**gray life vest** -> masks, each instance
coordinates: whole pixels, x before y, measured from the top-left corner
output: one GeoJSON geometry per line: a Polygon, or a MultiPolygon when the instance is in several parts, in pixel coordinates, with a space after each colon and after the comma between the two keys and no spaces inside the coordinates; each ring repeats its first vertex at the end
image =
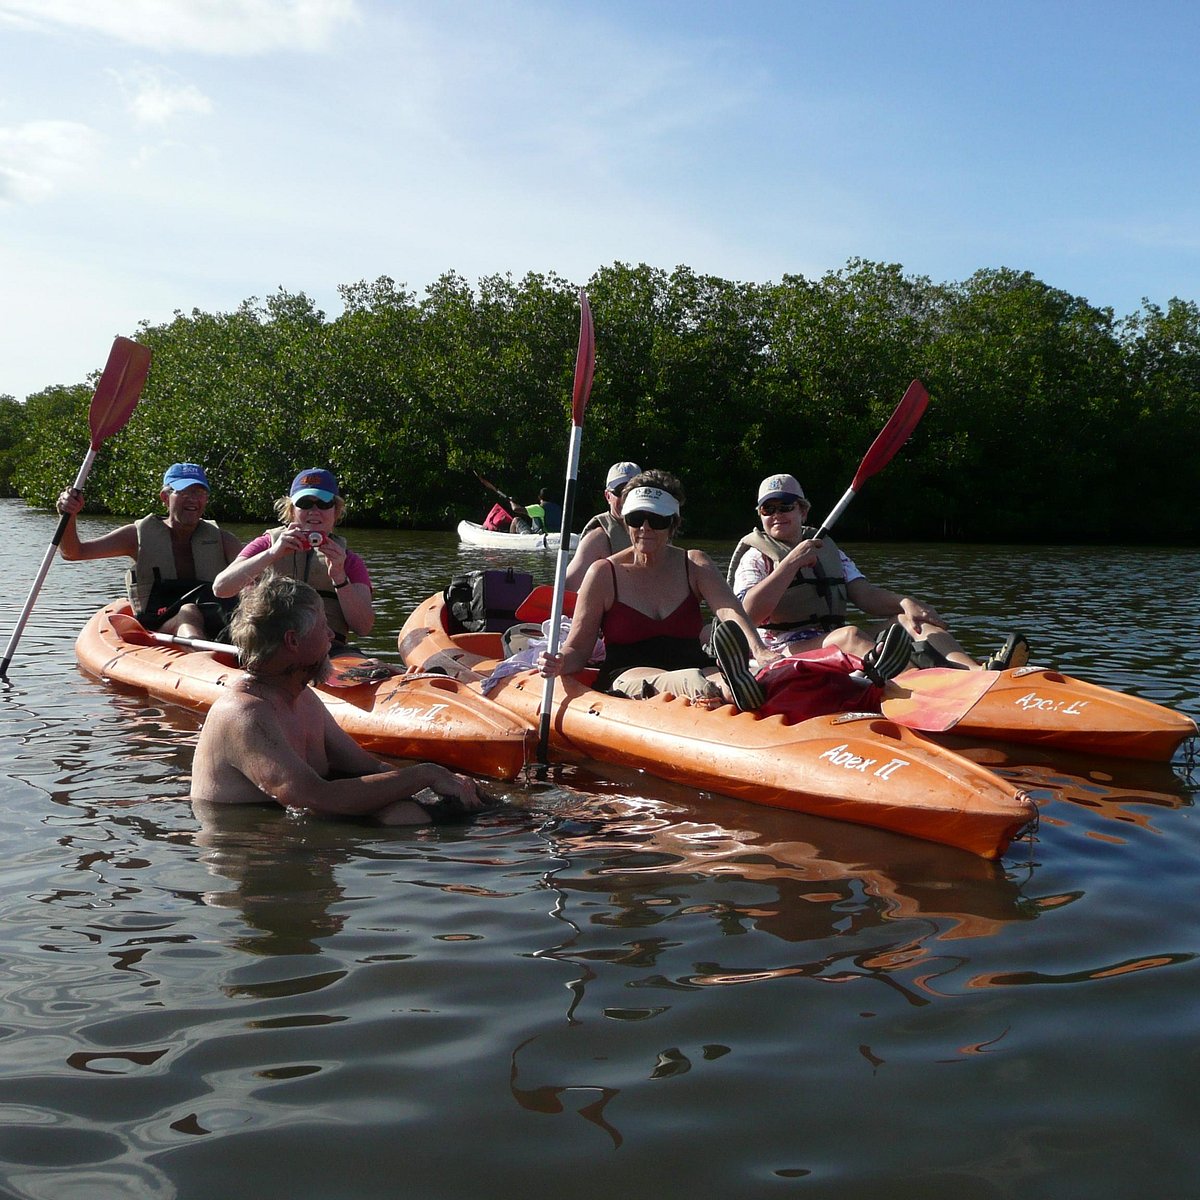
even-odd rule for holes
{"type": "MultiPolygon", "coordinates": [[[[826,536],[818,553],[818,562],[812,566],[799,569],[767,621],[760,626],[768,630],[780,631],[816,625],[827,631],[845,624],[847,594],[840,553],[835,543],[826,536]]],[[[740,560],[749,549],[760,550],[776,567],[792,548],[762,531],[756,529],[737,543],[726,574],[731,586],[740,560]]],[[[818,531],[808,526],[801,528],[799,541],[811,537],[818,531]]]]}
{"type": "MultiPolygon", "coordinates": [[[[350,629],[344,616],[325,561],[317,554],[315,548],[302,552],[297,551],[285,556],[273,563],[271,568],[279,574],[307,583],[317,591],[323,603],[329,625],[340,642],[349,640],[350,629]]],[[[273,545],[288,531],[284,526],[268,532],[273,545]]],[[[345,550],[346,540],[330,533],[329,537],[345,550]]]]}
{"type": "MultiPolygon", "coordinates": [[[[126,572],[127,594],[137,613],[146,610],[154,584],[161,580],[174,580],[178,578],[170,531],[162,517],[150,513],[135,523],[137,538],[137,554],[135,566],[126,572]]],[[[194,581],[211,583],[227,564],[220,527],[212,520],[202,519],[191,537],[191,550],[195,572],[194,581]]]]}
{"type": "Polygon", "coordinates": [[[625,526],[622,521],[607,511],[591,517],[581,531],[580,540],[592,529],[599,528],[603,530],[608,538],[610,545],[610,556],[628,548],[632,544],[625,526]]]}

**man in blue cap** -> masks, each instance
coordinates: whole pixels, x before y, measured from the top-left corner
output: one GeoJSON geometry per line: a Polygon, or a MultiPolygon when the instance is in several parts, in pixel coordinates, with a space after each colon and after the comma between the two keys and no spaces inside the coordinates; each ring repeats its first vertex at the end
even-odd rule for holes
{"type": "Polygon", "coordinates": [[[211,581],[241,551],[241,541],[203,516],[211,489],[203,466],[187,462],[172,464],[164,474],[160,498],[168,513],[165,517],[151,514],[94,539],[80,540],[75,519],[84,504],[83,493],[71,487],[58,496],[57,510],[68,517],[59,548],[64,559],[73,561],[125,556],[135,560],[126,577],[128,595],[139,620],[149,629],[195,638],[216,637],[226,623],[229,607],[221,604],[212,592],[211,581]]]}

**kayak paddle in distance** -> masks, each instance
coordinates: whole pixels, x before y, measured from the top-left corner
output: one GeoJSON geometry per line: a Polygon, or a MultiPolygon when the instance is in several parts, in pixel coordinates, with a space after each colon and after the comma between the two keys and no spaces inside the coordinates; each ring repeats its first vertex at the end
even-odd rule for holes
{"type": "MultiPolygon", "coordinates": [[[[124,337],[116,337],[89,407],[90,445],[73,485],[74,490],[82,490],[101,444],[126,424],[138,402],[150,368],[151,352],[149,348],[124,337]]],[[[63,513],[0,663],[0,680],[7,680],[7,670],[36,600],[59,546],[70,516],[63,513]]]]}
{"type": "Polygon", "coordinates": [[[492,482],[482,475],[478,470],[474,470],[473,472],[480,483],[484,488],[496,494],[499,498],[510,510],[515,508],[515,502],[492,482]]]}
{"type": "MultiPolygon", "coordinates": [[[[575,368],[572,402],[572,434],[569,449],[560,534],[546,654],[557,654],[559,649],[567,567],[570,555],[570,530],[572,521],[582,437],[584,416],[590,395],[595,365],[595,346],[593,320],[586,293],[582,287],[579,291],[580,311],[580,330],[575,368]]],[[[538,761],[544,766],[548,766],[548,751],[555,680],[553,676],[545,678],[541,708],[538,750],[538,761]]]]}
{"type": "Polygon", "coordinates": [[[891,416],[865,455],[849,487],[814,536],[816,541],[825,537],[865,482],[889,463],[908,438],[924,414],[929,401],[928,393],[919,380],[913,380],[891,416]]]}

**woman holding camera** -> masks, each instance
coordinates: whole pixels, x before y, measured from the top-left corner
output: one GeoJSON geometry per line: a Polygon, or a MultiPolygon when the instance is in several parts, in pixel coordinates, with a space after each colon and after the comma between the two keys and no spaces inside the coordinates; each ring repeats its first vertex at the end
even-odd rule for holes
{"type": "Polygon", "coordinates": [[[312,468],[298,472],[287,494],[276,501],[275,510],[282,524],[250,542],[235,560],[213,581],[213,592],[219,597],[233,597],[268,570],[311,584],[321,596],[330,628],[335,634],[334,652],[353,635],[367,635],[375,621],[370,577],[362,558],[347,549],[345,539],[333,533],[333,528],[342,518],[346,508],[335,477],[328,469],[312,468]]]}

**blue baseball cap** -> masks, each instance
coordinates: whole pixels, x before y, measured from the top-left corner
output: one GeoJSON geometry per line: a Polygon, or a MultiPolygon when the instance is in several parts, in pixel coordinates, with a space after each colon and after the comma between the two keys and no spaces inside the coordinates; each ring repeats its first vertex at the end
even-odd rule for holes
{"type": "Polygon", "coordinates": [[[332,501],[338,494],[338,485],[336,477],[327,469],[311,468],[300,471],[292,482],[289,492],[289,498],[294,501],[305,496],[314,496],[325,502],[332,501]]]}
{"type": "Polygon", "coordinates": [[[163,488],[178,492],[196,484],[200,484],[207,490],[211,490],[208,478],[202,466],[194,463],[183,462],[172,464],[165,472],[163,478],[163,488]]]}

